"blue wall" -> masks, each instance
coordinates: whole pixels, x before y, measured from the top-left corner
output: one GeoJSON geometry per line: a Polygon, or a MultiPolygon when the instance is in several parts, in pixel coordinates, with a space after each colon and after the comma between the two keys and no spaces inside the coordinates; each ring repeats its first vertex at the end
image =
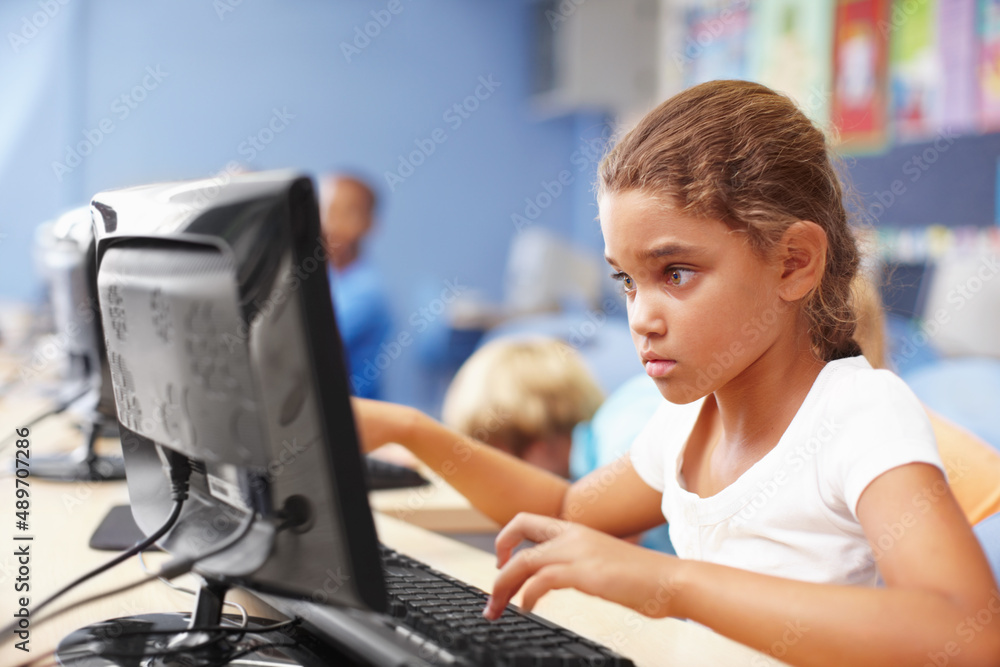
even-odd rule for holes
{"type": "MultiPolygon", "coordinates": [[[[507,248],[515,227],[510,219],[563,170],[572,170],[574,183],[533,221],[600,248],[595,208],[589,204],[593,165],[578,159],[586,138],[599,134],[600,116],[534,119],[528,105],[531,71],[531,22],[526,1],[401,0],[399,14],[388,14],[389,0],[358,2],[250,0],[177,0],[153,2],[33,0],[0,4],[0,33],[7,36],[0,59],[0,199],[4,204],[0,228],[0,299],[38,299],[39,289],[30,258],[33,227],[101,190],[152,181],[213,175],[235,160],[252,169],[292,167],[316,173],[343,166],[373,176],[382,187],[383,205],[370,252],[387,281],[400,329],[452,281],[499,300],[507,248]],[[446,138],[411,174],[391,189],[383,176],[440,128],[446,138]],[[347,56],[342,45],[354,41],[359,31],[376,32],[372,11],[387,24],[347,56]],[[485,98],[465,119],[447,111],[477,92],[485,98]],[[77,164],[66,152],[89,138],[97,146],[77,164]],[[273,138],[265,131],[276,112],[287,120],[273,138]],[[500,82],[487,98],[481,80],[500,82]],[[247,138],[272,139],[258,151],[247,138]]],[[[417,345],[400,357],[386,373],[390,398],[427,407],[417,345]]]]}

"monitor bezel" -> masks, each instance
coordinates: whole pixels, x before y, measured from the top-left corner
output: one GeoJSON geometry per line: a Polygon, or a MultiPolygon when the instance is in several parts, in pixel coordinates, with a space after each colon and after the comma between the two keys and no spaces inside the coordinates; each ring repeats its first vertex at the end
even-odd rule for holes
{"type": "MultiPolygon", "coordinates": [[[[350,563],[318,563],[316,567],[346,566],[355,595],[355,605],[383,613],[386,608],[386,594],[375,527],[367,497],[367,489],[352,407],[340,333],[337,327],[325,264],[326,255],[322,242],[315,191],[310,177],[293,172],[265,172],[235,175],[229,183],[221,184],[215,179],[157,184],[101,193],[92,199],[95,246],[95,270],[99,272],[104,255],[111,247],[150,242],[211,247],[237,257],[223,229],[211,230],[197,223],[208,212],[229,204],[227,188],[257,186],[257,196],[281,199],[286,208],[281,222],[289,227],[291,256],[298,267],[308,258],[322,257],[324,266],[301,281],[295,294],[299,301],[308,356],[312,359],[311,380],[315,388],[326,463],[325,480],[333,482],[332,496],[338,500],[330,510],[336,512],[345,533],[341,538],[350,563]],[[178,188],[215,193],[204,207],[171,207],[165,193],[178,188]],[[138,220],[129,212],[144,201],[161,201],[161,217],[157,220],[138,220]],[[338,439],[331,437],[337,428],[338,439]]],[[[240,585],[265,593],[299,597],[254,580],[252,576],[239,578],[240,585]]]]}

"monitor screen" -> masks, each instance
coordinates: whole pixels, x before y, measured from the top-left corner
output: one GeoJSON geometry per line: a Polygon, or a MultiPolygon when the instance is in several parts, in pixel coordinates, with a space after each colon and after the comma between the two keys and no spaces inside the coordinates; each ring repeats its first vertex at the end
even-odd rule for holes
{"type": "Polygon", "coordinates": [[[170,467],[183,459],[191,469],[190,492],[178,521],[158,544],[172,554],[195,558],[231,538],[249,514],[257,516],[248,534],[231,547],[196,564],[195,571],[207,579],[280,595],[382,611],[385,607],[385,591],[328,282],[313,185],[308,178],[289,172],[239,174],[231,178],[152,185],[97,194],[92,201],[99,301],[134,519],[148,535],[161,524],[171,511],[170,467]]]}
{"type": "Polygon", "coordinates": [[[907,263],[901,262],[888,262],[883,265],[880,286],[880,295],[886,312],[905,318],[918,318],[923,315],[932,268],[929,264],[922,262],[907,263]]]}

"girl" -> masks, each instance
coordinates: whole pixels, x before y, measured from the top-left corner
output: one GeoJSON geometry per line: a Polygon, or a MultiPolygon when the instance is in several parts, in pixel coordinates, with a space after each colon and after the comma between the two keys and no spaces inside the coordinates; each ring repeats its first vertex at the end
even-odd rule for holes
{"type": "Polygon", "coordinates": [[[549,589],[572,587],[656,617],[686,617],[764,652],[796,627],[796,641],[782,644],[782,659],[795,665],[1000,665],[1000,617],[1000,595],[981,550],[945,481],[927,417],[915,397],[894,374],[869,367],[854,341],[850,289],[859,254],[847,222],[841,187],[821,132],[786,98],[758,84],[720,80],[688,89],[652,111],[611,151],[601,164],[598,200],[607,260],[621,283],[636,352],[666,400],[635,442],[629,455],[573,484],[463,437],[410,408],[360,400],[354,404],[365,451],[395,440],[439,471],[482,512],[506,525],[495,541],[501,569],[484,615],[494,619],[519,589],[527,610],[549,589]],[[617,540],[662,524],[666,518],[679,559],[617,540]],[[512,548],[527,538],[539,544],[511,557],[512,548]]]}

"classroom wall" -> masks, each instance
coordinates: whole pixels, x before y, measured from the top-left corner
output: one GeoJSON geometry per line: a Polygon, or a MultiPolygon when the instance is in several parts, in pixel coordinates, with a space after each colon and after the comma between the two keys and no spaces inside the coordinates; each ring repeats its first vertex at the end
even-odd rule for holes
{"type": "MultiPolygon", "coordinates": [[[[370,251],[389,288],[399,329],[419,335],[414,327],[444,291],[500,299],[506,250],[515,229],[511,215],[521,214],[562,170],[571,170],[574,181],[530,222],[600,247],[590,192],[594,162],[580,159],[586,133],[602,122],[601,116],[534,118],[527,105],[531,72],[530,18],[525,0],[468,0],[337,2],[322,0],[161,0],[156,2],[36,0],[0,3],[0,33],[8,37],[0,63],[0,201],[5,202],[0,227],[0,300],[37,300],[40,284],[32,272],[31,243],[35,226],[105,189],[158,180],[210,176],[235,160],[250,169],[296,168],[315,173],[344,166],[376,178],[384,199],[370,251]],[[430,146],[434,136],[443,140],[411,170],[399,171],[400,157],[430,146]],[[78,160],[67,153],[88,141],[95,146],[78,160]],[[396,171],[402,180],[387,184],[386,171],[396,171]],[[456,112],[453,105],[464,103],[475,110],[456,112]]],[[[390,398],[419,405],[424,394],[416,344],[385,370],[390,398]]]]}

